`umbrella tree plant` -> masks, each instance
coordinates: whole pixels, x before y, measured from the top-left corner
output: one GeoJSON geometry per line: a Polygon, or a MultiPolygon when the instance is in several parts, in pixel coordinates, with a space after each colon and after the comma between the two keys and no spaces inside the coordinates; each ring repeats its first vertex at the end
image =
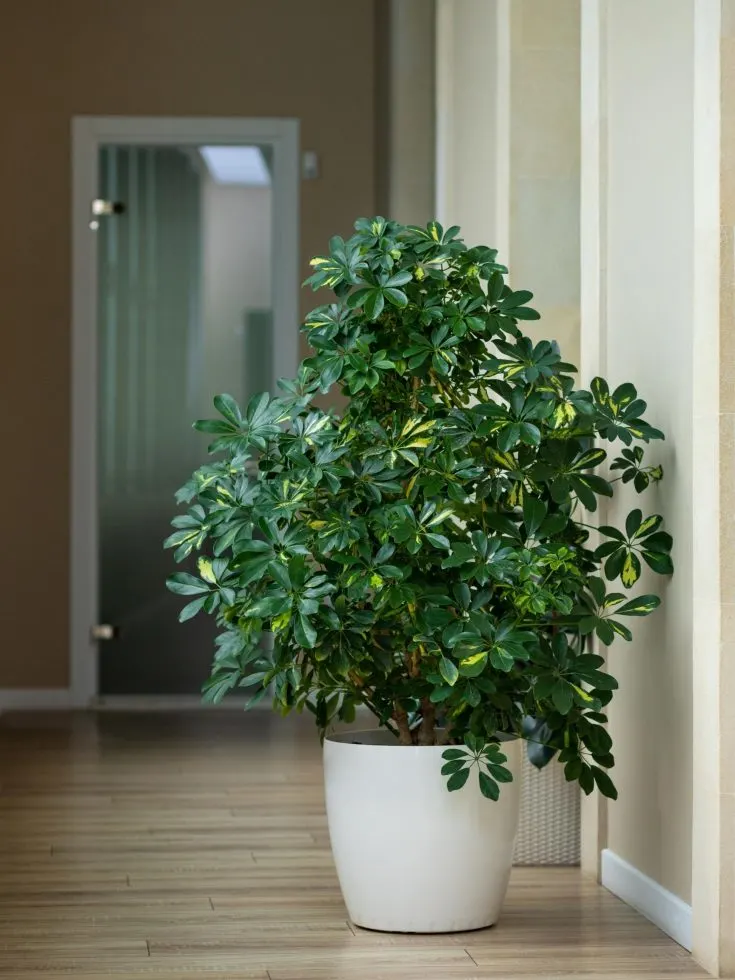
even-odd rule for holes
{"type": "Polygon", "coordinates": [[[358,706],[366,706],[402,745],[446,743],[444,773],[450,790],[460,788],[476,766],[484,795],[497,799],[500,783],[511,778],[501,750],[503,735],[526,737],[532,761],[543,766],[557,751],[568,779],[612,797],[616,791],[607,771],[614,762],[604,711],[617,685],[591,641],[630,640],[626,618],[647,615],[660,604],[657,596],[632,594],[645,564],[661,575],[671,573],[671,540],[659,516],[632,509],[623,527],[592,528],[587,516],[620,480],[641,492],[663,475],[660,467],[645,463],[643,445],[664,435],[642,419],[647,406],[629,382],[612,389],[600,377],[581,390],[554,342],[532,342],[520,325],[539,318],[528,291],[510,289],[494,249],[465,246],[456,227],[408,227],[379,218],[359,220],[351,239],[332,238],[328,255],[313,259],[308,285],[333,290],[335,300],[312,311],[304,325],[313,354],[302,362],[296,379],[280,381],[281,396],[257,395],[242,410],[228,394],[214,399],[220,418],[196,422],[194,427],[214,437],[209,450],[219,458],[199,468],[177,496],[188,508],[167,541],[180,561],[199,551],[197,574],[178,572],[168,587],[188,599],[181,620],[203,611],[215,616],[221,629],[204,697],[214,703],[233,690],[250,688],[253,702],[270,695],[279,711],[310,710],[322,734],[335,720],[352,721],[358,706]],[[342,414],[318,408],[313,399],[337,386],[350,401],[342,414]],[[611,459],[607,445],[618,442],[623,450],[611,459]]]}

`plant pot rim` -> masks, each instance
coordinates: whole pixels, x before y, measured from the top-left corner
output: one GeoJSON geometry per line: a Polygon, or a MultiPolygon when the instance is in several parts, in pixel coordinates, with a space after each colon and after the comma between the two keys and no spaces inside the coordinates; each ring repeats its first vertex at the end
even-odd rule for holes
{"type": "MultiPolygon", "coordinates": [[[[325,736],[324,742],[327,742],[365,748],[405,749],[442,751],[462,746],[449,743],[429,745],[401,745],[391,731],[386,728],[379,728],[375,729],[363,729],[340,732],[333,732],[325,736]]],[[[501,742],[518,740],[518,736],[511,734],[499,733],[498,737],[501,742]]],[[[443,730],[437,728],[438,732],[443,730]]]]}

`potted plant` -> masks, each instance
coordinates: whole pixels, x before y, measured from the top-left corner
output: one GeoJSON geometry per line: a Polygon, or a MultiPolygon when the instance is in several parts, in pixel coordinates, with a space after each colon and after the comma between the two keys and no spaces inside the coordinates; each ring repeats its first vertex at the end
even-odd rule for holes
{"type": "Polygon", "coordinates": [[[620,480],[640,492],[663,476],[660,467],[645,465],[642,444],[664,436],[642,419],[646,406],[629,382],[612,390],[598,377],[583,391],[552,341],[531,342],[518,324],[539,317],[527,304],[533,294],[509,288],[494,249],[465,246],[456,227],[408,227],[379,218],[359,220],[351,239],[332,238],[328,255],[312,260],[311,287],[333,289],[336,300],[313,311],[304,324],[312,350],[295,379],[281,382],[282,396],[256,395],[243,411],[227,394],[214,399],[221,418],[194,423],[215,438],[209,450],[221,458],[199,468],[177,497],[189,506],[167,543],[180,561],[199,549],[198,574],[177,573],[168,586],[190,600],[180,614],[183,621],[202,610],[215,616],[221,629],[205,698],[216,703],[229,691],[251,688],[253,703],[269,695],[280,712],[310,710],[325,741],[326,800],[333,851],[349,914],[358,925],[394,931],[447,931],[489,926],[499,915],[511,865],[518,812],[519,743],[524,739],[536,766],[557,755],[568,779],[615,798],[608,771],[614,763],[604,710],[617,684],[590,642],[632,638],[625,618],[647,615],[660,604],[656,595],[629,595],[645,564],[659,574],[671,573],[671,537],[661,529],[662,517],[631,510],[623,528],[590,526],[586,517],[620,480]],[[329,735],[335,721],[352,722],[359,707],[374,714],[378,731],[329,735]],[[316,407],[313,398],[337,385],[350,401],[342,414],[316,407]],[[612,461],[602,442],[625,446],[612,461]]]}

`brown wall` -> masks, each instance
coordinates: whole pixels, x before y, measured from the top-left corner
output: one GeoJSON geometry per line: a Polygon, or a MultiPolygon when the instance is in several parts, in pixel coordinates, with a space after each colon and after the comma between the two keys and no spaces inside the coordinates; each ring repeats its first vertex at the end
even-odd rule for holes
{"type": "MultiPolygon", "coordinates": [[[[0,488],[4,528],[0,581],[1,650],[0,687],[65,687],[68,682],[70,307],[70,120],[73,115],[283,116],[301,119],[302,146],[320,153],[322,178],[302,184],[302,261],[323,250],[331,233],[348,233],[355,217],[376,212],[375,8],[379,0],[144,0],[25,0],[3,7],[0,36],[0,185],[4,191],[0,225],[0,304],[3,338],[0,365],[0,437],[6,450],[0,488]]],[[[314,304],[311,295],[303,296],[306,309],[314,304]]]]}

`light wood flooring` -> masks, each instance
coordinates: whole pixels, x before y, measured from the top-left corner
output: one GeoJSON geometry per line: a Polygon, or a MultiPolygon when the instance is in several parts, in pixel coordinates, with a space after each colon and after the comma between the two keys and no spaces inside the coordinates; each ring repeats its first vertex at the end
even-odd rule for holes
{"type": "Polygon", "coordinates": [[[466,934],[424,937],[378,934],[354,928],[348,923],[330,856],[324,813],[318,739],[306,719],[282,720],[260,711],[146,715],[141,714],[7,715],[0,718],[0,975],[26,980],[119,977],[250,980],[439,980],[483,978],[692,978],[705,976],[686,952],[627,907],[573,869],[519,869],[514,873],[504,916],[495,928],[466,934]]]}

